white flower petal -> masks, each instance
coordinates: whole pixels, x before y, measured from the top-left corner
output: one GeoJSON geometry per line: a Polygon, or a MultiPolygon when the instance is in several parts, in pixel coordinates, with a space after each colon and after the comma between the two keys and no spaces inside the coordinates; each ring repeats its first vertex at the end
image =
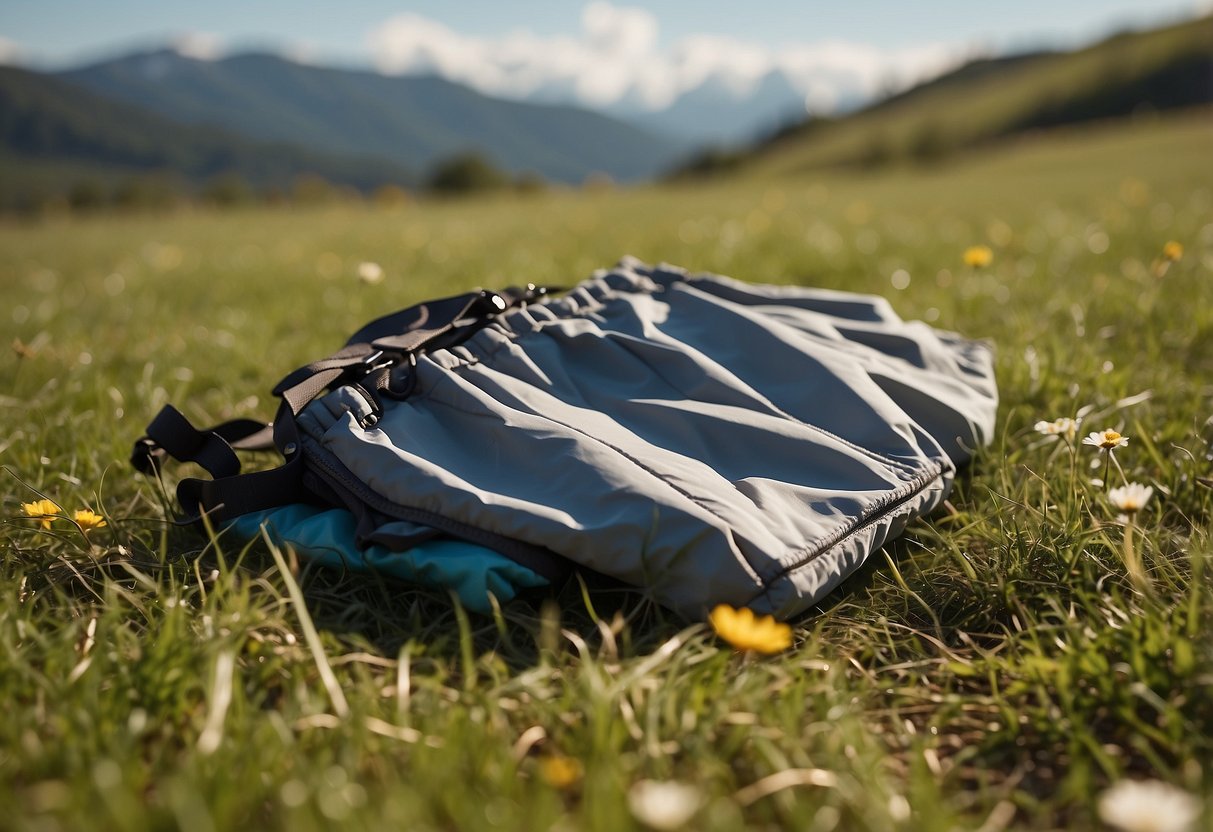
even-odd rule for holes
{"type": "Polygon", "coordinates": [[[694,786],[673,781],[658,781],[642,780],[633,785],[627,795],[628,805],[635,818],[642,823],[656,830],[674,830],[683,827],[697,812],[703,801],[702,793],[694,786]]]}
{"type": "Polygon", "coordinates": [[[368,284],[376,284],[381,282],[384,277],[384,270],[378,263],[366,261],[359,264],[357,269],[357,273],[360,280],[368,284]]]}
{"type": "Polygon", "coordinates": [[[1122,511],[1131,513],[1141,510],[1151,498],[1154,492],[1152,487],[1133,482],[1120,487],[1110,489],[1107,495],[1110,503],[1116,508],[1122,511]]]}
{"type": "Polygon", "coordinates": [[[1083,444],[1097,447],[1109,451],[1127,444],[1129,437],[1123,435],[1113,429],[1103,429],[1105,430],[1089,433],[1082,441],[1083,444]]]}
{"type": "Polygon", "coordinates": [[[1034,427],[1037,432],[1047,435],[1060,435],[1065,436],[1069,439],[1073,439],[1077,432],[1078,428],[1082,420],[1068,417],[1061,417],[1050,421],[1038,421],[1034,427]]]}
{"type": "Polygon", "coordinates": [[[1125,780],[1116,784],[1101,795],[1098,805],[1099,817],[1106,823],[1125,832],[1187,832],[1192,829],[1200,813],[1200,802],[1184,790],[1159,781],[1135,781],[1125,780]]]}

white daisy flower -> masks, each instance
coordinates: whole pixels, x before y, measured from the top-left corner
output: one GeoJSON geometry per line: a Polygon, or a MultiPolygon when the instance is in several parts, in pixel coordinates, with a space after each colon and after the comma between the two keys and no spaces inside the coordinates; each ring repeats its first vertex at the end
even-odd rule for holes
{"type": "Polygon", "coordinates": [[[1081,424],[1081,419],[1062,417],[1051,421],[1038,421],[1034,427],[1036,431],[1042,434],[1052,436],[1062,436],[1068,440],[1074,439],[1081,424]]]}
{"type": "Polygon", "coordinates": [[[1082,440],[1083,444],[1093,446],[1109,452],[1124,445],[1129,441],[1129,437],[1125,436],[1113,429],[1104,429],[1104,430],[1091,433],[1082,440]]]}
{"type": "Polygon", "coordinates": [[[692,818],[702,805],[703,797],[699,789],[692,785],[671,781],[661,781],[642,780],[632,786],[627,795],[627,802],[632,813],[637,820],[655,830],[673,830],[681,828],[692,818]]]}
{"type": "Polygon", "coordinates": [[[1098,811],[1101,819],[1109,825],[1124,832],[1187,832],[1192,829],[1200,813],[1200,802],[1186,791],[1160,781],[1137,781],[1125,780],[1116,784],[1102,794],[1098,803],[1098,811]]]}
{"type": "Polygon", "coordinates": [[[1128,514],[1132,514],[1142,509],[1153,495],[1154,491],[1151,486],[1145,486],[1139,483],[1133,482],[1120,487],[1110,489],[1107,496],[1110,502],[1115,508],[1128,514]]]}
{"type": "Polygon", "coordinates": [[[360,280],[367,284],[379,284],[384,278],[384,269],[377,263],[368,261],[360,262],[357,268],[357,274],[360,280]]]}

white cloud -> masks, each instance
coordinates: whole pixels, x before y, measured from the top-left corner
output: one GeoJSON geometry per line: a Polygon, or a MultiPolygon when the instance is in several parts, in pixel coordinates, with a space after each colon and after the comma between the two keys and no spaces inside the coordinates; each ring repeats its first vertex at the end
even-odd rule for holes
{"type": "Polygon", "coordinates": [[[840,100],[870,97],[886,89],[903,87],[956,65],[964,54],[953,45],[931,44],[903,50],[881,50],[866,44],[830,41],[774,47],[714,34],[694,34],[661,48],[657,18],[647,10],[595,0],[584,7],[578,35],[541,36],[522,29],[492,37],[466,35],[419,14],[407,13],[392,17],[370,33],[368,41],[378,69],[389,74],[435,73],[493,95],[516,97],[542,95],[547,99],[567,100],[602,107],[624,101],[644,109],[661,109],[681,94],[713,79],[742,95],[768,74],[779,69],[815,109],[827,109],[840,100]]]}
{"type": "Polygon", "coordinates": [[[810,109],[829,110],[834,103],[843,98],[868,98],[883,92],[902,89],[939,74],[973,55],[971,51],[936,44],[895,50],[882,50],[871,46],[840,41],[830,41],[783,50],[777,57],[776,64],[806,96],[806,104],[810,109]]]}
{"type": "Polygon", "coordinates": [[[22,64],[26,57],[24,49],[17,43],[0,35],[0,65],[9,66],[18,66],[22,64]]]}
{"type": "Polygon", "coordinates": [[[218,36],[210,33],[200,32],[189,32],[176,37],[173,42],[174,49],[180,55],[202,61],[214,61],[223,56],[222,44],[218,36]]]}
{"type": "Polygon", "coordinates": [[[304,42],[294,42],[284,48],[281,53],[288,60],[297,64],[319,66],[324,66],[324,59],[320,50],[310,43],[304,42]]]}
{"type": "Polygon", "coordinates": [[[591,45],[603,52],[624,56],[640,56],[651,52],[657,45],[658,25],[656,17],[645,9],[630,7],[617,7],[604,0],[595,0],[584,7],[582,14],[582,27],[591,45]]]}

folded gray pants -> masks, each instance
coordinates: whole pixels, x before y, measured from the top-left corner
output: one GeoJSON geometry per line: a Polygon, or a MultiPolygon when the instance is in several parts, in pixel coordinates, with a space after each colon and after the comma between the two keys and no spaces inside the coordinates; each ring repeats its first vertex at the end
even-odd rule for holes
{"type": "Polygon", "coordinates": [[[663,605],[694,618],[721,602],[787,618],[818,602],[879,547],[946,498],[956,467],[992,437],[997,398],[988,346],[899,318],[880,297],[804,288],[754,285],[626,259],[610,271],[600,271],[564,295],[507,311],[459,345],[425,354],[392,372],[411,375],[407,397],[386,401],[375,424],[361,427],[370,409],[365,398],[341,387],[305,408],[298,421],[309,458],[319,459],[356,493],[375,495],[377,503],[440,517],[445,531],[473,539],[509,539],[634,585],[663,605]]]}

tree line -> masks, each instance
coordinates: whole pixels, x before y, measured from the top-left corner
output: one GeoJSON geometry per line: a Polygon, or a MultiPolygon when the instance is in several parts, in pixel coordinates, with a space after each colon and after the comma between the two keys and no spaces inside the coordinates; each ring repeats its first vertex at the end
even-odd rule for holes
{"type": "MultiPolygon", "coordinates": [[[[417,195],[453,197],[496,192],[529,194],[547,191],[552,184],[535,172],[507,173],[478,152],[468,150],[443,159],[434,165],[419,185],[388,181],[366,189],[333,182],[319,174],[303,173],[285,185],[259,185],[237,171],[225,171],[198,183],[172,170],[125,173],[102,171],[75,176],[58,174],[41,183],[28,178],[15,189],[0,185],[0,211],[10,214],[87,213],[111,210],[148,211],[190,206],[229,208],[262,204],[307,206],[348,202],[365,202],[385,207],[401,206],[417,195]]],[[[599,188],[612,184],[608,176],[596,173],[585,181],[585,187],[599,188]]]]}

